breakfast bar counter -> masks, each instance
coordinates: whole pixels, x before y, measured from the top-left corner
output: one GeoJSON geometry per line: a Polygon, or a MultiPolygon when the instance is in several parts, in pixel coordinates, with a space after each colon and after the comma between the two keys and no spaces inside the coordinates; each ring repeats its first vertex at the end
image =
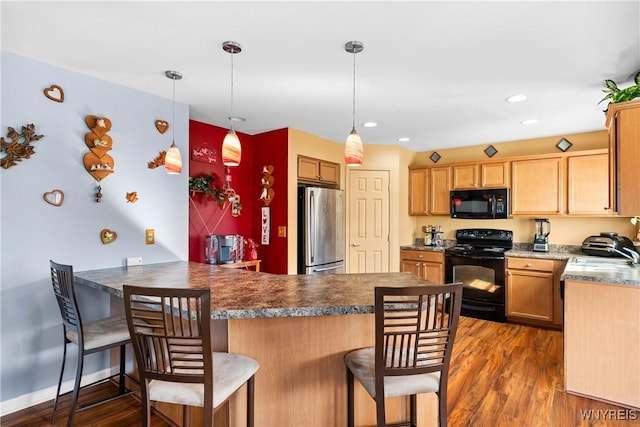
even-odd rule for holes
{"type": "MultiPolygon", "coordinates": [[[[279,275],[232,269],[207,264],[180,261],[165,263],[74,272],[74,277],[77,284],[108,292],[112,295],[112,312],[122,312],[122,284],[153,287],[211,288],[212,321],[215,350],[244,354],[258,360],[260,368],[256,375],[255,390],[255,425],[263,427],[312,426],[342,426],[346,424],[346,370],[343,360],[344,354],[353,349],[374,345],[374,286],[410,286],[425,285],[425,281],[410,273],[383,273],[328,275],[279,275]]],[[[244,425],[246,394],[241,392],[232,397],[227,412],[221,410],[216,416],[217,425],[244,425]]],[[[356,391],[356,425],[375,425],[375,403],[358,384],[356,391]]],[[[437,407],[435,396],[421,396],[419,400],[419,426],[436,425],[437,407]]],[[[388,422],[402,421],[409,414],[405,398],[388,399],[388,422]]],[[[159,409],[174,420],[180,419],[182,409],[162,404],[159,409]]],[[[199,418],[195,413],[193,422],[199,418]]]]}

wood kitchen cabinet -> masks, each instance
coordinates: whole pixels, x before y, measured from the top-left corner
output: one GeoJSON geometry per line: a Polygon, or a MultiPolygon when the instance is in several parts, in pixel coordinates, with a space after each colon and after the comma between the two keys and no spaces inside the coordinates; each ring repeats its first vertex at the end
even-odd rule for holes
{"type": "Polygon", "coordinates": [[[452,189],[498,188],[510,188],[509,172],[510,162],[492,162],[490,163],[479,163],[455,165],[452,166],[452,189]]]}
{"type": "Polygon", "coordinates": [[[607,153],[567,157],[567,214],[572,215],[611,215],[614,211],[609,208],[610,204],[609,193],[609,157],[607,153]]]}
{"type": "Polygon", "coordinates": [[[429,169],[425,168],[409,169],[409,215],[428,215],[428,193],[429,169]]]}
{"type": "Polygon", "coordinates": [[[339,186],[340,182],[340,164],[303,156],[298,156],[298,180],[315,183],[319,183],[339,186]]]}
{"type": "Polygon", "coordinates": [[[620,216],[630,216],[637,215],[640,211],[640,169],[639,165],[640,153],[640,101],[630,101],[621,103],[609,104],[606,125],[608,129],[610,161],[610,208],[620,216]]]}
{"type": "Polygon", "coordinates": [[[422,278],[434,283],[440,284],[444,283],[444,252],[438,251],[412,250],[400,250],[400,272],[411,272],[422,278]]]}
{"type": "Polygon", "coordinates": [[[443,167],[435,167],[415,168],[409,170],[409,215],[449,215],[450,209],[450,196],[451,168],[447,166],[443,167]]]}
{"type": "Polygon", "coordinates": [[[511,161],[511,197],[512,215],[555,215],[562,214],[564,210],[564,190],[565,186],[563,163],[563,157],[542,157],[511,161]]]}
{"type": "Polygon", "coordinates": [[[562,302],[560,296],[560,278],[566,261],[534,258],[507,257],[506,306],[507,318],[511,321],[562,329],[562,302]]]}

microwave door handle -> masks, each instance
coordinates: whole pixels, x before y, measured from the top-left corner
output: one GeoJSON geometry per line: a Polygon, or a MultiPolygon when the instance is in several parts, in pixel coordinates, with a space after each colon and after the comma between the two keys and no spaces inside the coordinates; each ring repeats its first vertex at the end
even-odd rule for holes
{"type": "Polygon", "coordinates": [[[496,213],[496,209],[495,196],[491,195],[489,198],[489,204],[491,217],[495,219],[496,213]]]}

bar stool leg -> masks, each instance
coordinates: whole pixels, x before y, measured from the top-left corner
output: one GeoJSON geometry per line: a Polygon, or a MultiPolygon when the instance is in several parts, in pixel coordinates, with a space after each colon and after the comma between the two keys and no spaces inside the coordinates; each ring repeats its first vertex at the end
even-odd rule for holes
{"type": "Polygon", "coordinates": [[[55,424],[57,405],[60,393],[61,385],[63,377],[65,365],[66,358],[67,344],[65,333],[63,329],[64,342],[63,353],[62,364],[58,384],[55,400],[54,399],[53,411],[51,419],[51,424],[55,424]]]}

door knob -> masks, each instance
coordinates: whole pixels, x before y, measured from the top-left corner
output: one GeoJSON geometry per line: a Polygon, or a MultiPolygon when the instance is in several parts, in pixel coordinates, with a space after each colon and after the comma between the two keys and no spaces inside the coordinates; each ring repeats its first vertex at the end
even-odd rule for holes
{"type": "Polygon", "coordinates": [[[360,245],[354,242],[352,242],[351,246],[354,247],[359,247],[360,245]]]}

